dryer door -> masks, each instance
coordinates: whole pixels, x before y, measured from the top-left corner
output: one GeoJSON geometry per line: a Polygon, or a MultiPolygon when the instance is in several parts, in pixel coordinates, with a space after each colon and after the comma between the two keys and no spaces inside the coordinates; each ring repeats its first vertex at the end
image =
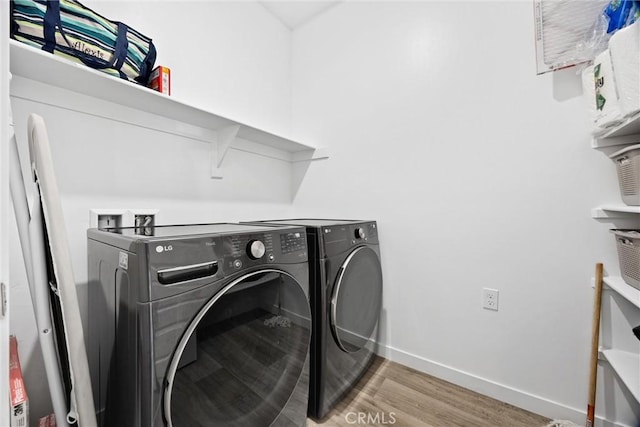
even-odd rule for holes
{"type": "Polygon", "coordinates": [[[292,276],[277,270],[263,270],[242,277],[232,282],[207,302],[190,324],[174,353],[167,375],[164,399],[165,420],[169,426],[268,426],[280,417],[298,413],[305,420],[308,382],[308,368],[305,364],[308,354],[311,330],[311,315],[305,290],[292,276]],[[292,401],[301,408],[291,408],[289,401],[295,391],[296,397],[292,401]],[[299,399],[300,389],[304,390],[304,395],[299,399]]]}
{"type": "Polygon", "coordinates": [[[362,349],[371,337],[376,327],[380,313],[382,298],[382,273],[379,259],[375,251],[365,245],[354,250],[347,258],[339,270],[333,290],[331,301],[330,314],[331,330],[338,345],[343,351],[352,353],[362,349]]]}

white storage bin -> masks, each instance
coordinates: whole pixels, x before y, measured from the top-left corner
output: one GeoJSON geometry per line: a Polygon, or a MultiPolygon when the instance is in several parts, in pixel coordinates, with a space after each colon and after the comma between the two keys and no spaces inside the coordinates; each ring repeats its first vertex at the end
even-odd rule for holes
{"type": "Polygon", "coordinates": [[[640,144],[629,146],[610,155],[610,158],[615,162],[618,178],[621,196],[624,203],[633,206],[640,206],[640,144]]]}
{"type": "Polygon", "coordinates": [[[620,111],[623,116],[633,115],[640,110],[640,21],[631,25],[616,32],[611,38],[609,42],[609,47],[616,88],[619,98],[619,105],[620,111]]]}
{"type": "Polygon", "coordinates": [[[621,272],[624,281],[628,284],[640,290],[640,230],[615,230],[611,230],[615,235],[618,255],[621,272]]]}

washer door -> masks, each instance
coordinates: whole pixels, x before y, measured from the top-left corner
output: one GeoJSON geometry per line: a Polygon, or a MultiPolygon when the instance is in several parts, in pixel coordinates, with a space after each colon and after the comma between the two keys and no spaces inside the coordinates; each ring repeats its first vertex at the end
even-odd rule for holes
{"type": "Polygon", "coordinates": [[[242,277],[231,283],[207,302],[188,327],[174,353],[167,375],[164,399],[165,418],[169,426],[268,426],[278,417],[290,398],[303,371],[309,348],[311,329],[311,315],[305,289],[291,276],[279,270],[262,270],[242,277]]]}
{"type": "Polygon", "coordinates": [[[382,273],[379,259],[375,251],[369,247],[361,246],[354,250],[347,258],[339,270],[334,287],[331,301],[330,322],[333,335],[339,347],[346,352],[352,353],[361,349],[370,339],[376,327],[381,307],[382,295],[382,273]]]}

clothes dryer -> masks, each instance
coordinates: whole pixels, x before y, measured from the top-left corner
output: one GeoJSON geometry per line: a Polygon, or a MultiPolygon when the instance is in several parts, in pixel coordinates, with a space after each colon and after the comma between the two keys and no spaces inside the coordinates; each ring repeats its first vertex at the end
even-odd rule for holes
{"type": "Polygon", "coordinates": [[[304,228],[292,226],[274,227],[228,224],[206,224],[153,227],[144,231],[146,235],[137,235],[135,227],[88,231],[89,304],[88,351],[96,409],[101,426],[302,426],[306,424],[309,377],[309,347],[311,332],[311,316],[308,298],[308,255],[304,228]]]}
{"type": "Polygon", "coordinates": [[[309,266],[313,327],[311,349],[311,382],[309,398],[309,414],[316,418],[323,418],[352,388],[370,365],[375,354],[383,286],[377,223],[372,221],[317,219],[294,219],[257,222],[279,226],[285,224],[306,227],[309,250],[309,266]]]}

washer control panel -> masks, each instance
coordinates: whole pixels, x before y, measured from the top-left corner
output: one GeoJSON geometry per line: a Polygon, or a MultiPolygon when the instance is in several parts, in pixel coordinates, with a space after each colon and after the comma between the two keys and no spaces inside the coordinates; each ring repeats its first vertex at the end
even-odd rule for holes
{"type": "Polygon", "coordinates": [[[265,255],[266,247],[264,243],[260,240],[251,240],[248,244],[246,250],[247,254],[252,260],[256,260],[261,258],[265,255]]]}
{"type": "Polygon", "coordinates": [[[252,265],[263,263],[268,259],[264,254],[274,254],[273,235],[270,233],[261,233],[259,234],[244,234],[227,236],[223,237],[224,253],[224,270],[230,272],[251,266],[252,265]]]}
{"type": "Polygon", "coordinates": [[[291,232],[289,233],[284,233],[280,234],[280,241],[282,254],[287,254],[292,252],[301,251],[301,250],[306,251],[306,232],[291,232]]]}
{"type": "Polygon", "coordinates": [[[287,231],[267,233],[256,233],[227,236],[223,237],[224,253],[224,264],[223,269],[229,274],[245,268],[260,265],[275,263],[295,263],[307,261],[308,257],[305,230],[301,229],[300,231],[287,231]]]}

